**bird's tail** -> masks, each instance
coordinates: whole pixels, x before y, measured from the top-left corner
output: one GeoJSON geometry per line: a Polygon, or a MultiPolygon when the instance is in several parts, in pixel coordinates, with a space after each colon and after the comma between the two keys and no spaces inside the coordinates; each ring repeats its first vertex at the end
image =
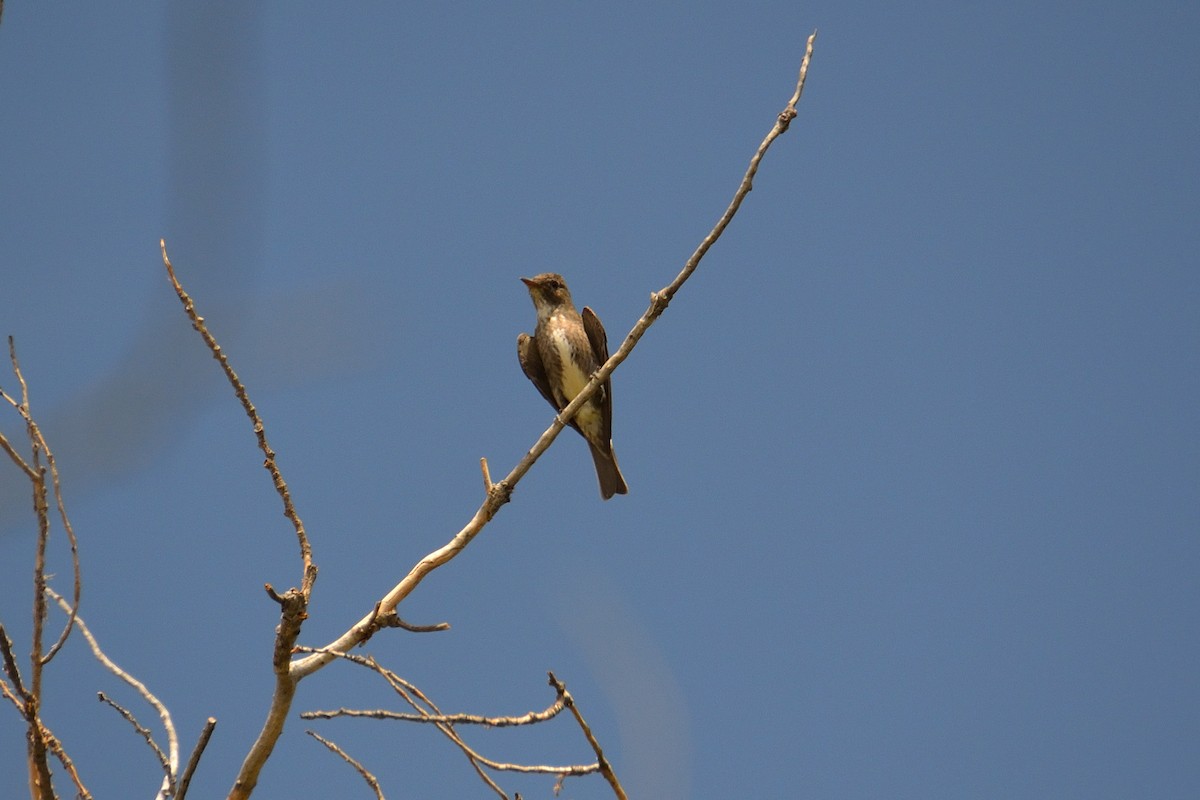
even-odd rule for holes
{"type": "Polygon", "coordinates": [[[589,442],[589,446],[593,459],[603,499],[608,500],[615,494],[627,494],[628,487],[618,467],[615,452],[610,442],[608,448],[601,448],[589,442]]]}

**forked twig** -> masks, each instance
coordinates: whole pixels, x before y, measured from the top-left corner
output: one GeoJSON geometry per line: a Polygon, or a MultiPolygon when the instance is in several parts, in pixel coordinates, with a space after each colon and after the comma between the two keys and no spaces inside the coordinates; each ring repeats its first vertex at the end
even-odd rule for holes
{"type": "MultiPolygon", "coordinates": [[[[65,643],[72,629],[80,601],[82,581],[77,539],[66,510],[63,498],[60,478],[53,453],[29,409],[28,388],[18,361],[14,337],[8,337],[10,362],[21,387],[22,401],[18,402],[1,389],[0,396],[14,408],[26,423],[28,434],[34,449],[34,467],[24,461],[1,434],[0,445],[26,474],[34,485],[35,493],[43,498],[37,502],[40,516],[45,500],[45,470],[38,465],[38,452],[44,452],[50,473],[57,509],[69,543],[74,581],[72,601],[69,608],[67,622],[56,641],[41,658],[43,665],[49,663],[65,643]]],[[[39,529],[43,526],[39,515],[39,529]]],[[[48,519],[45,528],[48,537],[48,519]]]]}

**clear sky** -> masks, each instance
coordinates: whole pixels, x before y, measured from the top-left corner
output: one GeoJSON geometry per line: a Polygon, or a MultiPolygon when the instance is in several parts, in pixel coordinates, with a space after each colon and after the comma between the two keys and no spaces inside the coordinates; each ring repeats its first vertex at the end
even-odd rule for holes
{"type": "MultiPolygon", "coordinates": [[[[37,414],[58,457],[83,558],[86,617],[114,659],[147,683],[171,708],[187,750],[209,714],[220,720],[192,796],[223,796],[266,710],[275,607],[261,588],[299,583],[297,550],[242,412],[180,309],[160,267],[159,237],[260,408],[322,568],[303,642],[323,645],[356,620],[420,558],[457,532],[481,502],[480,456],[505,473],[552,421],[551,410],[519,371],[514,341],[535,319],[521,276],[558,270],[619,341],[712,225],[793,87],[807,34],[821,31],[798,120],[769,154],[738,219],[614,379],[614,441],[631,494],[601,503],[584,442],[564,433],[468,552],[428,580],[400,610],[413,623],[451,622],[449,633],[378,635],[366,649],[452,711],[513,715],[549,704],[546,669],[565,679],[634,797],[995,798],[1186,798],[1200,785],[1200,156],[1200,7],[1193,3],[255,4],[224,3],[5,4],[0,43],[0,334],[15,335],[37,414]]],[[[377,721],[293,720],[262,780],[261,797],[369,796],[351,770],[302,733],[307,726],[339,742],[377,773],[390,797],[489,797],[460,755],[432,731],[377,721]]],[[[151,754],[95,692],[138,705],[74,640],[48,673],[46,715],[98,797],[151,796],[159,780],[151,754]]],[[[0,468],[0,618],[27,651],[33,532],[24,482],[7,461],[0,468]]],[[[563,720],[544,732],[472,732],[471,741],[495,759],[540,762],[588,761],[585,741],[563,720]]],[[[295,709],[397,706],[370,676],[338,664],[302,683],[295,709]]],[[[9,705],[0,708],[0,796],[24,793],[23,729],[9,705]]],[[[500,777],[507,791],[549,798],[551,780],[500,777]]],[[[565,797],[609,797],[599,778],[568,781],[565,797]]],[[[53,564],[61,589],[68,571],[59,534],[53,564]]],[[[0,429],[16,439],[20,421],[0,411],[0,429]]]]}

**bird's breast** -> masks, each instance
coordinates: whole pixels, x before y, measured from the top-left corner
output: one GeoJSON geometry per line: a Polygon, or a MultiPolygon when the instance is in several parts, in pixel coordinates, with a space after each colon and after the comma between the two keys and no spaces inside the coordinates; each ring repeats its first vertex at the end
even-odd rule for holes
{"type": "Polygon", "coordinates": [[[559,363],[562,367],[562,383],[561,388],[568,402],[573,399],[586,385],[590,379],[590,375],[583,370],[577,362],[577,358],[571,340],[561,326],[552,324],[550,339],[559,363]]]}

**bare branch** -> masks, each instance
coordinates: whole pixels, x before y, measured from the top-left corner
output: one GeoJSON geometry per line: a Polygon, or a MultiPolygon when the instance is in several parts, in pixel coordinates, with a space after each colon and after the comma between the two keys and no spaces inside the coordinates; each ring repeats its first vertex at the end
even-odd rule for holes
{"type": "Polygon", "coordinates": [[[362,764],[347,754],[342,748],[311,730],[306,730],[307,734],[311,736],[351,765],[370,786],[379,800],[384,800],[384,796],[378,781],[362,764]]]}
{"type": "Polygon", "coordinates": [[[267,717],[263,727],[244,760],[229,796],[230,800],[243,800],[251,795],[263,768],[282,732],[295,695],[297,680],[292,677],[289,670],[291,655],[307,612],[307,595],[301,590],[291,589],[280,595],[268,584],[266,588],[270,596],[281,604],[281,619],[277,631],[272,663],[275,685],[267,717]]]}
{"type": "MultiPolygon", "coordinates": [[[[413,708],[423,714],[429,712],[418,704],[414,697],[418,698],[436,714],[441,714],[440,710],[416,687],[395,673],[383,667],[371,657],[366,657],[340,652],[332,652],[330,658],[340,658],[370,669],[383,677],[401,697],[413,708]]],[[[507,799],[507,795],[484,770],[479,760],[471,756],[470,748],[465,748],[464,753],[475,772],[485,784],[501,797],[507,799]]],[[[437,726],[441,732],[462,748],[461,741],[448,724],[441,724],[437,726]]],[[[306,647],[298,647],[296,651],[318,653],[321,651],[306,647]]]]}
{"type": "Polygon", "coordinates": [[[276,454],[270,446],[266,437],[264,424],[246,390],[214,336],[209,332],[204,319],[196,311],[194,303],[177,278],[167,255],[164,239],[160,241],[163,262],[171,282],[188,316],[221,367],[253,425],[259,448],[265,455],[264,467],[271,475],[275,488],[283,503],[284,514],[292,523],[295,530],[303,562],[302,590],[306,598],[310,595],[312,586],[317,574],[317,568],[312,559],[311,547],[303,524],[293,504],[288,486],[276,464],[276,454]]]}
{"type": "MultiPolygon", "coordinates": [[[[471,519],[449,542],[425,556],[409,573],[377,602],[372,610],[327,647],[314,650],[306,657],[290,662],[290,655],[297,639],[317,570],[306,533],[266,438],[262,421],[225,355],[175,275],[165,249],[165,241],[160,241],[164,265],[170,280],[193,325],[220,364],[251,421],[268,470],[296,532],[304,567],[301,588],[280,595],[268,586],[268,591],[282,608],[273,661],[277,682],[264,728],[247,755],[229,797],[247,798],[255,787],[260,772],[282,731],[298,682],[371,637],[381,626],[381,620],[391,621],[399,604],[434,570],[450,561],[475,538],[510,498],[512,490],[580,408],[628,356],[731,221],[750,189],[760,161],[771,143],[789,127],[801,94],[812,52],[815,33],[810,37],[794,95],[756,152],[731,204],[670,285],[651,295],[651,305],[610,359],[594,374],[586,387],[558,414],[551,425],[505,478],[494,484],[485,460],[481,463],[487,495],[471,519]]],[[[462,748],[478,772],[480,763],[495,769],[513,769],[518,766],[484,760],[462,742],[448,722],[437,722],[438,727],[462,748]]],[[[587,767],[551,767],[527,769],[565,774],[580,774],[600,769],[600,763],[587,767]]],[[[397,675],[393,687],[414,704],[397,675]]],[[[503,792],[484,775],[489,784],[503,796],[503,792]]],[[[414,705],[421,714],[429,715],[426,710],[414,705]]],[[[430,702],[434,715],[441,714],[430,702]]]]}
{"type": "MultiPolygon", "coordinates": [[[[499,771],[503,771],[565,775],[584,775],[597,770],[600,765],[572,765],[564,767],[520,765],[493,761],[479,754],[464,741],[449,723],[435,723],[437,729],[461,750],[480,778],[501,797],[506,796],[504,792],[484,770],[485,767],[499,771]]],[[[372,658],[371,663],[389,682],[395,691],[420,714],[428,714],[427,708],[433,712],[430,716],[445,716],[433,701],[424,694],[418,687],[391,671],[376,665],[372,658]],[[418,704],[414,698],[421,700],[418,704]]]]}
{"type": "Polygon", "coordinates": [[[302,719],[328,719],[338,717],[355,717],[381,719],[390,719],[422,723],[471,724],[493,727],[507,727],[534,724],[552,719],[564,710],[565,706],[561,698],[543,711],[531,711],[519,716],[488,717],[464,713],[439,715],[402,713],[383,709],[366,710],[342,708],[330,711],[309,711],[300,713],[302,719]]]}
{"type": "Polygon", "coordinates": [[[217,722],[215,718],[209,717],[194,748],[178,784],[178,789],[174,800],[185,800],[190,783],[202,755],[211,737],[217,722]]]}
{"type": "MultiPolygon", "coordinates": [[[[384,668],[371,658],[368,665],[381,674],[397,694],[419,713],[443,716],[439,707],[414,684],[390,670],[384,668]]],[[[487,760],[478,757],[465,743],[450,724],[441,723],[435,725],[442,733],[460,748],[482,780],[498,793],[503,795],[503,791],[482,769],[483,762],[487,760]]]]}
{"type": "Polygon", "coordinates": [[[38,530],[35,552],[33,619],[30,655],[30,670],[27,690],[22,691],[22,710],[27,726],[27,758],[31,796],[49,799],[55,797],[48,760],[48,748],[44,730],[39,717],[42,692],[44,629],[47,612],[44,590],[46,585],[46,551],[50,534],[45,471],[41,463],[40,435],[30,413],[28,386],[21,371],[16,353],[14,338],[8,337],[10,362],[21,389],[20,403],[3,392],[2,397],[13,406],[25,422],[32,453],[29,465],[37,477],[31,479],[34,509],[38,530]]]}
{"type": "Polygon", "coordinates": [[[10,358],[12,364],[15,377],[17,377],[21,390],[21,400],[20,407],[26,410],[29,408],[29,402],[28,387],[19,366],[15,351],[15,342],[14,337],[10,335],[8,339],[10,358]]]}
{"type": "Polygon", "coordinates": [[[778,117],[774,126],[757,149],[744,176],[729,205],[718,221],[671,283],[658,292],[652,293],[650,306],[626,337],[621,346],[593,375],[590,381],[558,415],[552,424],[508,475],[496,486],[506,486],[510,492],[578,411],[629,355],[648,329],[661,315],[673,297],[696,269],[704,256],[726,229],[750,191],[761,160],[770,146],[788,127],[797,114],[795,107],[801,97],[812,55],[816,32],[808,40],[795,93],[778,117]]]}
{"type": "Polygon", "coordinates": [[[68,617],[63,629],[55,643],[47,652],[43,659],[43,663],[49,663],[65,643],[75,623],[81,598],[81,569],[78,551],[78,541],[66,511],[65,504],[63,499],[60,479],[53,454],[39,429],[35,425],[34,430],[40,441],[46,456],[52,480],[52,485],[57,507],[64,530],[68,538],[73,570],[73,594],[72,601],[66,609],[68,617]]]}
{"type": "Polygon", "coordinates": [[[267,441],[264,423],[250,399],[244,385],[233,369],[222,349],[197,311],[194,303],[177,278],[168,257],[164,240],[160,240],[163,263],[171,283],[194,327],[220,365],[251,422],[260,449],[265,455],[264,464],[283,503],[283,512],[294,527],[302,559],[302,587],[279,594],[268,584],[267,593],[281,606],[281,619],[277,632],[272,663],[276,678],[275,688],[264,726],[244,760],[229,798],[248,798],[255,787],[263,765],[269,757],[282,731],[293,700],[297,681],[289,672],[291,652],[307,614],[308,601],[318,572],[304,525],[293,503],[288,486],[276,462],[276,454],[267,441]]]}
{"type": "Polygon", "coordinates": [[[794,94],[755,153],[745,174],[728,207],[673,281],[660,291],[652,294],[650,307],[634,326],[620,347],[592,377],[586,387],[558,414],[553,422],[506,477],[497,483],[490,483],[490,472],[485,472],[485,481],[489,486],[485,499],[468,523],[446,544],[427,555],[412,568],[409,573],[378,602],[375,609],[331,643],[314,654],[293,663],[292,674],[298,681],[331,662],[336,652],[346,652],[373,633],[372,622],[379,610],[391,612],[433,571],[451,560],[469,544],[510,498],[513,489],[576,413],[629,355],[645,333],[663,312],[674,295],[695,270],[703,257],[725,230],[751,189],[759,165],[768,148],[786,130],[796,115],[795,107],[801,97],[813,49],[816,32],[809,37],[794,94]]]}
{"type": "MultiPolygon", "coordinates": [[[[520,717],[486,717],[462,714],[452,715],[445,714],[416,686],[392,671],[381,666],[373,658],[343,653],[333,653],[333,658],[340,658],[370,669],[385,678],[393,688],[418,714],[413,715],[379,710],[350,710],[302,712],[301,717],[305,719],[326,718],[341,716],[428,722],[433,724],[462,751],[482,779],[501,796],[506,796],[501,788],[483,771],[484,767],[494,770],[532,774],[549,774],[559,776],[559,781],[568,776],[581,776],[603,771],[601,763],[559,766],[553,765],[528,765],[495,761],[482,755],[469,746],[454,729],[453,725],[459,723],[504,726],[534,724],[554,717],[568,704],[564,697],[565,689],[559,693],[555,703],[542,712],[530,712],[520,717]]],[[[317,652],[312,648],[298,647],[299,652],[317,652]]]]}
{"type": "MultiPolygon", "coordinates": [[[[18,413],[26,423],[27,430],[34,452],[34,464],[30,465],[20,457],[4,437],[0,434],[0,444],[32,481],[35,495],[35,507],[39,512],[39,531],[44,530],[47,541],[49,533],[49,517],[41,515],[49,509],[46,505],[45,469],[38,463],[38,451],[44,452],[51,475],[56,505],[68,539],[71,554],[74,580],[73,598],[66,624],[56,641],[41,659],[43,665],[49,663],[64,644],[73,626],[81,594],[81,574],[77,540],[65,508],[59,475],[53,454],[39,427],[29,411],[28,388],[19,364],[15,348],[15,341],[11,335],[8,339],[11,365],[21,387],[22,401],[18,403],[0,389],[0,394],[18,413]]],[[[44,550],[45,542],[39,539],[39,555],[44,566],[44,550]]],[[[39,634],[36,638],[39,648],[42,641],[39,634]]],[[[35,584],[39,573],[35,566],[35,584]]],[[[35,603],[35,618],[37,614],[37,603],[35,603]]]]}

